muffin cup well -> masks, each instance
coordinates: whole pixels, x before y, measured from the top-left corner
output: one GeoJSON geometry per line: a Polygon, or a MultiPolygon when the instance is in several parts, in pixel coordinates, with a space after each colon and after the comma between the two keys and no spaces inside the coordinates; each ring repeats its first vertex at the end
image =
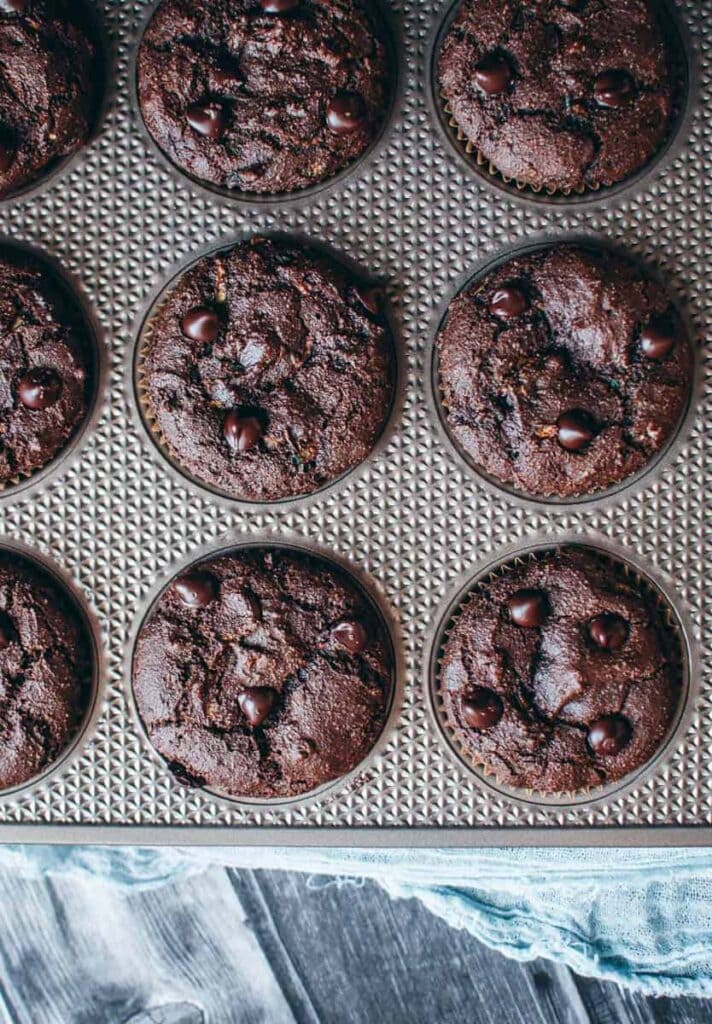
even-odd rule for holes
{"type": "Polygon", "coordinates": [[[146,346],[150,340],[153,320],[183,275],[203,259],[231,249],[236,245],[253,238],[260,238],[297,245],[330,260],[356,280],[379,288],[385,295],[387,282],[368,277],[358,264],[330,246],[299,233],[268,232],[238,234],[211,244],[178,264],[151,294],[140,312],[135,329],[136,342],[129,366],[128,394],[134,398],[130,404],[135,413],[135,421],[150,442],[153,450],[177,482],[204,497],[209,497],[229,507],[244,508],[254,512],[296,511],[332,496],[340,489],[365,473],[371,465],[383,456],[392,439],[399,421],[405,394],[407,374],[407,360],[402,335],[391,303],[386,301],[382,312],[385,328],[391,340],[394,363],[394,383],[390,406],[380,434],[369,455],[363,460],[314,491],[267,501],[239,498],[192,475],[168,449],[152,415],[145,388],[145,366],[146,346]]]}
{"type": "Polygon", "coordinates": [[[45,270],[77,317],[84,337],[84,346],[92,384],[84,418],[66,444],[43,466],[28,475],[17,475],[6,482],[0,482],[0,505],[7,502],[25,500],[66,471],[78,458],[85,442],[96,426],[102,412],[107,384],[108,363],[103,331],[89,299],[84,293],[79,282],[54,256],[31,244],[18,242],[10,238],[0,237],[0,255],[3,250],[12,256],[23,258],[45,270]]]}
{"type": "Polygon", "coordinates": [[[574,208],[587,204],[603,204],[629,196],[643,188],[662,173],[686,145],[697,91],[698,80],[694,52],[688,32],[672,0],[657,0],[656,8],[672,63],[673,87],[673,108],[667,137],[656,153],[636,172],[619,182],[607,183],[596,187],[586,186],[576,190],[563,190],[521,182],[505,175],[472,144],[457,123],[439,84],[438,64],[442,44],[463,0],[448,0],[447,7],[434,18],[426,53],[426,97],[432,119],[447,149],[454,154],[458,163],[491,187],[520,202],[574,208]]]}
{"type": "Polygon", "coordinates": [[[139,101],[138,84],[138,55],[144,33],[162,0],[154,0],[144,12],[136,28],[132,44],[129,72],[130,101],[133,120],[138,127],[147,149],[158,157],[162,166],[176,183],[207,199],[227,201],[234,206],[253,211],[277,207],[281,209],[300,208],[310,203],[330,199],[359,176],[367,173],[370,167],[378,158],[387,139],[391,134],[402,109],[404,90],[404,66],[403,35],[400,22],[387,0],[365,0],[365,6],[373,21],[382,29],[388,64],[391,70],[388,98],[382,121],[377,133],[362,154],[336,174],[326,180],[291,192],[269,193],[249,193],[223,187],[200,179],[183,170],[168,157],[154,139],[145,124],[139,101]]]}
{"type": "Polygon", "coordinates": [[[2,536],[0,540],[0,552],[5,552],[23,559],[48,575],[67,598],[77,613],[86,633],[91,663],[85,712],[74,735],[55,760],[49,764],[39,773],[21,784],[0,790],[0,803],[19,801],[28,794],[38,795],[38,786],[47,791],[71,762],[79,758],[94,735],[98,721],[105,708],[105,683],[107,668],[105,647],[99,622],[93,608],[73,579],[52,558],[21,541],[2,536]]]}
{"type": "Polygon", "coordinates": [[[671,582],[657,571],[653,571],[627,549],[603,537],[586,533],[570,532],[552,538],[551,532],[544,531],[529,536],[525,542],[508,546],[457,581],[455,593],[443,601],[433,621],[425,665],[426,696],[431,718],[451,758],[495,797],[531,807],[564,811],[583,809],[589,811],[613,800],[619,800],[652,780],[680,746],[691,723],[699,685],[699,665],[697,648],[690,618],[671,582]],[[455,726],[449,721],[442,695],[439,675],[444,645],[451,630],[475,589],[507,568],[538,557],[547,552],[571,546],[581,548],[598,556],[603,562],[637,583],[642,591],[656,602],[662,621],[679,639],[680,687],[677,708],[666,733],[657,750],[650,759],[627,776],[603,786],[580,791],[546,795],[498,781],[494,772],[475,760],[458,739],[455,726]]]}
{"type": "Polygon", "coordinates": [[[656,268],[625,246],[602,235],[575,233],[552,234],[548,233],[517,242],[480,260],[474,270],[459,278],[454,289],[442,303],[436,313],[431,330],[431,346],[426,350],[424,372],[426,387],[426,400],[432,422],[440,439],[467,473],[476,477],[491,492],[530,509],[563,512],[581,509],[606,508],[655,482],[678,456],[688,438],[696,415],[703,385],[701,361],[695,327],[672,283],[657,272],[656,268]],[[450,430],[441,388],[437,338],[447,319],[450,306],[454,299],[484,278],[492,271],[513,259],[545,248],[571,244],[607,250],[633,261],[644,273],[664,286],[686,331],[693,362],[691,379],[686,403],[675,428],[660,450],[636,473],[607,488],[565,498],[555,494],[529,494],[489,474],[464,452],[450,430]]]}
{"type": "Polygon", "coordinates": [[[355,564],[319,543],[290,532],[277,534],[267,531],[257,531],[247,536],[226,537],[218,546],[206,545],[191,552],[188,558],[174,563],[154,584],[141,602],[131,627],[126,648],[125,678],[132,718],[143,747],[168,773],[173,783],[185,790],[190,790],[170,771],[166,760],[153,746],[138,709],[133,684],[133,665],[138,638],[156,603],[173,580],[194,565],[219,557],[249,549],[280,549],[313,556],[322,560],[348,575],[366,599],[380,621],[392,656],[393,666],[390,691],[385,718],[379,735],[371,750],[361,762],[345,775],[327,782],[310,791],[291,797],[263,798],[231,795],[206,786],[195,789],[233,809],[275,811],[292,811],[320,804],[334,798],[343,797],[378,775],[381,755],[389,744],[398,722],[403,702],[405,666],[404,646],[400,623],[390,603],[375,578],[355,564]]]}

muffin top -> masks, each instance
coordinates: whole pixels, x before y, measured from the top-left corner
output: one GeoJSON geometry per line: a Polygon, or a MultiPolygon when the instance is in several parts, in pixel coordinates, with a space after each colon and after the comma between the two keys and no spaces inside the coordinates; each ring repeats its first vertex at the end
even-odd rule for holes
{"type": "Polygon", "coordinates": [[[366,12],[363,0],[184,0],[163,0],[145,31],[138,55],[138,95],[144,122],[155,142],[173,163],[198,180],[241,192],[270,194],[298,190],[332,177],[363,154],[381,130],[390,96],[390,75],[383,32],[366,12]]]}
{"type": "Polygon", "coordinates": [[[647,163],[659,149],[670,131],[673,95],[669,57],[651,0],[541,0],[528,4],[507,0],[464,0],[442,43],[438,71],[440,88],[456,124],[473,145],[504,176],[534,187],[566,192],[608,185],[624,180],[647,163]]]}
{"type": "Polygon", "coordinates": [[[350,772],[368,755],[384,727],[393,685],[393,658],[385,627],[370,601],[347,573],[327,561],[293,550],[278,548],[247,548],[200,563],[172,582],[160,596],[139,634],[133,659],[133,685],[137,708],[152,744],[183,783],[211,788],[235,797],[276,798],[302,794],[350,772]]]}
{"type": "Polygon", "coordinates": [[[67,445],[87,415],[95,382],[95,357],[86,322],[48,265],[12,250],[0,248],[0,328],[3,340],[0,350],[0,486],[28,477],[47,464],[67,445]]]}
{"type": "Polygon", "coordinates": [[[666,290],[631,259],[617,251],[562,244],[543,247],[504,262],[469,286],[454,299],[437,339],[440,386],[444,417],[453,440],[478,469],[530,496],[572,497],[603,491],[642,470],[673,436],[688,404],[692,375],[692,354],[686,330],[666,290]]]}
{"type": "Polygon", "coordinates": [[[60,160],[79,150],[89,139],[96,117],[101,91],[101,71],[98,67],[96,43],[89,31],[86,8],[77,0],[0,0],[0,198],[4,198],[36,182],[60,160]]]}
{"type": "Polygon", "coordinates": [[[142,390],[148,413],[171,457],[200,481],[238,499],[268,501],[311,493],[338,477],[369,456],[386,423],[392,402],[395,370],[392,340],[380,314],[380,293],[353,279],[337,263],[287,242],[255,239],[202,259],[182,275],[152,319],[144,348],[142,390]]]}
{"type": "Polygon", "coordinates": [[[27,559],[2,551],[0,555],[0,700],[3,704],[0,719],[0,790],[22,784],[41,772],[57,758],[74,738],[88,707],[91,694],[90,642],[86,626],[73,602],[47,572],[27,559]]]}
{"type": "Polygon", "coordinates": [[[444,643],[439,679],[447,717],[466,756],[504,784],[548,794],[588,790],[619,779],[646,763],[657,751],[670,726],[679,701],[681,672],[679,639],[664,622],[657,596],[616,564],[590,550],[571,546],[512,562],[477,585],[458,613],[444,643]]]}

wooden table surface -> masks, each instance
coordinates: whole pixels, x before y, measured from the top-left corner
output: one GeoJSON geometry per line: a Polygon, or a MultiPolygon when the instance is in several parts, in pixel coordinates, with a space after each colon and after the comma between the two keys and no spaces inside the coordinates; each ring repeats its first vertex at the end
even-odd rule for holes
{"type": "Polygon", "coordinates": [[[466,933],[451,929],[415,901],[391,901],[377,885],[311,881],[304,875],[211,869],[200,875],[144,891],[119,889],[106,883],[60,877],[35,882],[0,873],[0,1020],[16,1024],[308,1024],[574,1024],[710,1024],[712,1003],[690,999],[657,1000],[634,996],[614,986],[576,977],[568,970],[543,961],[520,965],[490,951],[466,933]]]}

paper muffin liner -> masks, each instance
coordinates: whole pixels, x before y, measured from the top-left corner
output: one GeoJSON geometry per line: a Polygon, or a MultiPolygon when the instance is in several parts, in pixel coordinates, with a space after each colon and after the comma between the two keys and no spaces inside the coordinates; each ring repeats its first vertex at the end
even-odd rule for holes
{"type": "Polygon", "coordinates": [[[658,148],[641,167],[620,181],[607,180],[594,184],[583,183],[575,188],[564,189],[544,183],[538,186],[506,175],[472,142],[460,126],[439,83],[438,65],[441,46],[463,0],[449,0],[448,8],[435,19],[428,51],[428,73],[430,81],[427,91],[433,116],[448,146],[468,168],[484,181],[515,198],[538,203],[577,204],[604,201],[638,189],[673,159],[686,140],[696,81],[691,43],[677,11],[670,0],[662,0],[656,10],[667,46],[671,67],[673,103],[666,136],[658,148]]]}
{"type": "Polygon", "coordinates": [[[333,494],[364,474],[374,463],[379,461],[393,438],[401,414],[406,388],[407,363],[402,335],[395,318],[393,307],[387,297],[385,282],[368,278],[362,268],[341,253],[315,239],[296,233],[269,231],[236,236],[210,245],[191,255],[172,270],[149,299],[138,321],[134,354],[129,367],[130,377],[126,389],[133,395],[138,424],[176,481],[202,495],[207,495],[230,506],[265,512],[302,509],[333,494]],[[328,259],[357,282],[378,288],[385,296],[381,316],[391,343],[393,362],[393,385],[391,399],[380,434],[366,458],[347,469],[337,477],[328,481],[315,490],[268,500],[237,496],[192,474],[172,452],[162,433],[152,408],[148,392],[147,367],[148,353],[153,335],[154,322],[184,275],[202,260],[228,251],[240,243],[259,239],[267,239],[286,242],[328,259]]]}
{"type": "Polygon", "coordinates": [[[703,373],[696,328],[672,282],[661,275],[656,268],[630,249],[607,237],[588,233],[568,232],[559,234],[545,234],[528,237],[483,258],[474,269],[459,279],[454,290],[445,298],[436,312],[431,330],[431,346],[426,352],[424,375],[426,382],[426,396],[431,420],[440,438],[468,474],[474,475],[491,491],[532,509],[563,511],[584,508],[607,507],[658,480],[680,453],[690,433],[700,402],[703,385],[703,373]],[[448,416],[448,406],[440,375],[437,339],[447,320],[452,302],[464,293],[474,288],[496,269],[514,259],[543,249],[571,245],[608,250],[634,263],[645,276],[659,282],[664,288],[685,331],[692,362],[688,392],[676,424],[659,450],[636,472],[608,486],[567,496],[561,496],[555,491],[527,492],[489,473],[467,453],[452,432],[448,416]]]}
{"type": "Polygon", "coordinates": [[[54,582],[73,608],[82,624],[88,643],[90,664],[86,675],[87,693],[85,710],[74,733],[55,759],[49,763],[37,774],[24,782],[12,787],[0,788],[0,803],[9,802],[15,803],[29,794],[36,796],[41,792],[50,790],[70,764],[81,756],[89,742],[94,738],[99,719],[105,710],[106,702],[105,684],[107,668],[105,647],[100,624],[93,608],[78,585],[53,558],[23,542],[3,536],[0,540],[0,551],[19,557],[46,574],[54,582]]]}
{"type": "Polygon", "coordinates": [[[188,557],[174,563],[153,585],[139,605],[130,633],[125,664],[126,691],[129,695],[131,718],[144,748],[168,774],[174,785],[204,794],[228,807],[251,811],[262,810],[266,813],[283,810],[317,809],[334,800],[341,799],[378,777],[381,757],[392,741],[402,711],[405,682],[405,656],[403,636],[398,617],[378,581],[359,566],[318,542],[288,531],[277,533],[263,530],[251,532],[248,536],[229,534],[220,542],[209,544],[193,550],[188,557]],[[187,787],[169,768],[167,759],[153,746],[139,711],[133,687],[133,665],[138,639],[157,602],[174,580],[196,565],[227,555],[253,549],[267,548],[286,550],[317,558],[347,575],[364,597],[380,622],[392,661],[390,688],[381,729],[369,752],[351,771],[305,792],[289,797],[268,798],[232,795],[208,786],[187,787]]]}
{"type": "Polygon", "coordinates": [[[577,533],[565,534],[556,540],[550,533],[533,538],[523,546],[510,546],[506,553],[501,553],[462,583],[441,614],[434,628],[426,671],[428,699],[432,718],[448,750],[458,764],[498,797],[544,808],[559,809],[591,808],[620,798],[650,781],[679,746],[691,721],[698,675],[695,660],[695,647],[687,614],[670,586],[647,568],[632,560],[629,552],[605,539],[577,533]],[[511,569],[538,560],[546,554],[576,547],[596,556],[615,578],[633,582],[639,590],[655,607],[656,625],[675,641],[675,653],[666,652],[673,672],[680,676],[677,704],[665,734],[649,759],[622,778],[594,787],[545,794],[528,787],[517,787],[498,777],[496,770],[467,747],[459,735],[459,727],[448,716],[441,675],[445,645],[456,623],[480,589],[493,579],[505,577],[511,569]]]}

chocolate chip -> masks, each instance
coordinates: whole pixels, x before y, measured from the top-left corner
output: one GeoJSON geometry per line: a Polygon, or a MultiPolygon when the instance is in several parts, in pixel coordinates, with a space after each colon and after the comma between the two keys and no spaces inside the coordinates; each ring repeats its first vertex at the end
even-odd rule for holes
{"type": "Polygon", "coordinates": [[[475,68],[475,80],[482,90],[489,95],[496,94],[504,91],[511,80],[512,76],[510,65],[504,56],[497,54],[487,54],[475,68]]]}
{"type": "Polygon", "coordinates": [[[56,403],[60,396],[62,389],[62,380],[54,370],[40,367],[29,370],[19,380],[17,390],[18,396],[23,405],[34,411],[42,411],[56,403]]]}
{"type": "Polygon", "coordinates": [[[351,654],[357,654],[364,650],[368,642],[368,635],[363,625],[359,622],[355,620],[345,620],[334,627],[332,631],[332,636],[336,641],[341,646],[351,654]]]}
{"type": "Polygon", "coordinates": [[[175,584],[176,591],[183,604],[190,608],[197,609],[206,607],[217,598],[219,589],[218,581],[209,572],[199,572],[190,573],[178,579],[175,584]]]}
{"type": "Polygon", "coordinates": [[[518,626],[528,628],[540,627],[547,618],[549,608],[546,594],[542,591],[534,589],[523,589],[514,593],[508,600],[508,607],[511,619],[518,626]]]}
{"type": "Polygon", "coordinates": [[[356,286],[355,293],[358,299],[367,312],[374,316],[378,316],[381,310],[382,292],[380,289],[374,287],[356,286]]]}
{"type": "Polygon", "coordinates": [[[260,0],[260,6],[265,13],[272,14],[281,14],[292,10],[299,6],[300,0],[260,0]]]}
{"type": "Polygon", "coordinates": [[[16,147],[8,141],[0,140],[0,173],[7,173],[14,164],[16,156],[16,147]]]}
{"type": "Polygon", "coordinates": [[[470,728],[481,730],[492,728],[501,718],[503,713],[503,704],[501,698],[493,691],[484,687],[477,687],[462,699],[462,714],[465,722],[470,728]]]}
{"type": "Polygon", "coordinates": [[[274,689],[267,687],[249,687],[238,696],[238,705],[252,727],[259,727],[267,717],[278,699],[278,694],[274,689]]]}
{"type": "Polygon", "coordinates": [[[220,138],[228,126],[228,119],[226,111],[222,104],[214,102],[192,104],[188,109],[186,115],[189,124],[196,132],[209,138],[216,140],[220,138]]]}
{"type": "Polygon", "coordinates": [[[504,320],[521,316],[527,309],[529,305],[526,295],[518,288],[512,286],[508,286],[496,290],[490,299],[488,308],[490,313],[500,319],[504,320]]]}
{"type": "Polygon", "coordinates": [[[0,12],[5,13],[24,13],[27,6],[27,0],[0,0],[0,12]]]}
{"type": "Polygon", "coordinates": [[[341,93],[330,100],[327,108],[326,117],[327,124],[330,130],[337,134],[347,134],[360,129],[365,126],[368,116],[366,105],[362,97],[355,93],[341,93]]]}
{"type": "Polygon", "coordinates": [[[310,738],[304,737],[300,737],[295,748],[295,752],[297,759],[302,761],[308,759],[316,750],[316,744],[310,738]]]}
{"type": "Polygon", "coordinates": [[[630,722],[623,716],[615,714],[601,717],[592,724],[588,733],[588,743],[593,752],[600,756],[611,756],[619,753],[630,741],[632,734],[632,728],[630,722]]]}
{"type": "Polygon", "coordinates": [[[220,320],[218,314],[208,307],[199,306],[192,309],[184,316],[181,322],[182,333],[191,340],[205,344],[213,342],[217,339],[220,327],[220,320]]]}
{"type": "Polygon", "coordinates": [[[650,360],[663,360],[672,350],[676,341],[676,334],[675,325],[669,317],[655,317],[642,329],[639,340],[641,351],[650,360]]]}
{"type": "Polygon", "coordinates": [[[5,612],[0,612],[0,650],[4,650],[12,643],[16,636],[16,632],[9,616],[5,612]]]}
{"type": "Polygon", "coordinates": [[[594,83],[594,97],[599,105],[610,108],[617,108],[625,105],[632,100],[635,92],[635,84],[629,73],[624,70],[608,70],[598,75],[594,83]]]}
{"type": "Polygon", "coordinates": [[[607,650],[618,650],[625,644],[629,631],[628,624],[625,619],[614,613],[602,613],[591,620],[589,624],[589,632],[594,643],[607,650]]]}
{"type": "Polygon", "coordinates": [[[263,435],[263,427],[259,420],[254,416],[241,415],[239,411],[234,408],[225,418],[223,429],[224,436],[230,448],[243,453],[248,451],[255,447],[263,435]]]}
{"type": "Polygon", "coordinates": [[[584,410],[570,410],[560,416],[557,422],[557,438],[559,443],[565,450],[578,451],[587,447],[596,435],[596,429],[592,417],[584,410]]]}

